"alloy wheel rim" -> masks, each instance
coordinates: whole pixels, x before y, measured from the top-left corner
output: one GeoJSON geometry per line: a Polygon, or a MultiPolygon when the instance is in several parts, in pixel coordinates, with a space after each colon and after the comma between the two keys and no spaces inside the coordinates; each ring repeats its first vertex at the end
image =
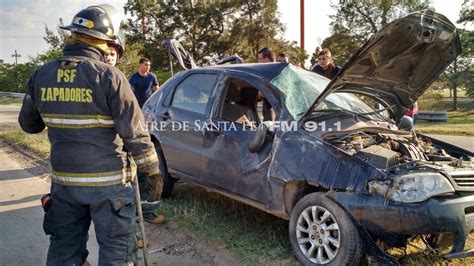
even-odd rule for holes
{"type": "Polygon", "coordinates": [[[326,264],[332,261],[338,253],[341,241],[340,232],[338,224],[332,213],[320,206],[310,206],[303,210],[298,217],[296,227],[296,235],[299,248],[309,261],[318,264],[326,264]]]}

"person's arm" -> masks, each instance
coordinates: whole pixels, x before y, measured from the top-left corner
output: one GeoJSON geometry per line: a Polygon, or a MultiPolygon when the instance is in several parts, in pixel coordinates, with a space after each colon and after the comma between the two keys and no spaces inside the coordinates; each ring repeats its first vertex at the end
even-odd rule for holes
{"type": "Polygon", "coordinates": [[[154,78],[153,82],[152,91],[154,92],[158,90],[159,88],[159,83],[157,79],[156,75],[153,74],[153,80],[154,78]]]}
{"type": "Polygon", "coordinates": [[[128,81],[130,85],[133,92],[135,92],[135,88],[136,84],[135,83],[134,74],[132,74],[132,77],[131,75],[128,81]]]}
{"type": "Polygon", "coordinates": [[[154,146],[152,142],[142,113],[138,103],[133,93],[128,81],[122,73],[117,70],[106,80],[105,88],[110,88],[109,101],[112,117],[114,121],[116,131],[123,141],[125,148],[133,157],[138,169],[147,175],[152,186],[153,191],[147,201],[154,201],[159,199],[162,191],[163,183],[159,167],[158,158],[154,146]]]}
{"type": "Polygon", "coordinates": [[[20,111],[18,120],[22,130],[28,133],[34,134],[42,132],[45,128],[45,125],[36,107],[34,93],[34,80],[36,75],[36,71],[30,78],[27,85],[27,89],[23,100],[23,104],[20,111]]]}

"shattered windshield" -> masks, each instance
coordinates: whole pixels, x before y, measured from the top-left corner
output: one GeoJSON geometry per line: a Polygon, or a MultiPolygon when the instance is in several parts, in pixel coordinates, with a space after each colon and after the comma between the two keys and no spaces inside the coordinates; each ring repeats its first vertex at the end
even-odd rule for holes
{"type": "Polygon", "coordinates": [[[271,83],[282,91],[284,95],[286,106],[292,116],[297,120],[299,120],[325,88],[329,82],[329,80],[319,75],[289,64],[281,73],[270,81],[271,83]]]}
{"type": "MultiPolygon", "coordinates": [[[[280,74],[270,81],[275,86],[283,92],[286,106],[290,113],[296,120],[300,120],[306,111],[310,108],[317,98],[323,91],[330,81],[324,77],[317,74],[289,64],[280,74]]],[[[347,111],[352,113],[365,114],[375,111],[352,93],[331,93],[313,112],[324,114],[328,111],[347,111]]],[[[373,116],[368,117],[375,118],[373,116]]]]}

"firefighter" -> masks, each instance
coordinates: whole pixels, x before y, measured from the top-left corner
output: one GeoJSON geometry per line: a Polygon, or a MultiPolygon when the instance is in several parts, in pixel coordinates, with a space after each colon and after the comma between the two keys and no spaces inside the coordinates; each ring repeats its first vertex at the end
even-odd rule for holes
{"type": "Polygon", "coordinates": [[[124,50],[125,42],[125,38],[124,34],[122,30],[119,30],[117,36],[113,41],[109,41],[108,44],[109,49],[110,53],[106,57],[106,63],[110,65],[115,66],[120,63],[119,62],[121,57],[122,57],[124,50]]]}
{"type": "Polygon", "coordinates": [[[45,206],[46,211],[42,228],[50,237],[50,244],[47,257],[47,265],[81,265],[85,261],[84,250],[91,220],[94,224],[99,245],[99,265],[132,265],[137,262],[135,233],[136,224],[134,191],[131,182],[137,167],[146,174],[152,190],[147,200],[152,202],[159,201],[162,189],[162,181],[158,165],[158,159],[149,135],[144,125],[143,116],[126,77],[116,68],[105,63],[105,58],[109,53],[107,43],[117,38],[120,21],[117,11],[110,5],[89,6],[80,11],[74,16],[71,24],[62,28],[72,32],[64,48],[63,57],[45,64],[37,69],[30,78],[19,117],[19,122],[23,130],[29,133],[40,133],[48,126],[48,134],[51,145],[50,157],[52,169],[51,199],[45,206]]]}
{"type": "MultiPolygon", "coordinates": [[[[140,195],[143,200],[142,202],[142,208],[144,219],[147,222],[154,224],[160,224],[165,221],[165,217],[159,213],[159,205],[157,201],[149,202],[147,199],[149,198],[149,194],[153,189],[148,181],[146,177],[146,173],[139,172],[137,176],[140,183],[140,195]]],[[[106,63],[110,65],[115,66],[119,63],[121,57],[122,57],[124,50],[125,39],[122,31],[119,31],[118,37],[113,41],[107,42],[111,53],[106,58],[106,63]]],[[[139,247],[142,247],[142,244],[138,244],[139,247]]],[[[143,243],[138,241],[137,243],[143,243]]]]}

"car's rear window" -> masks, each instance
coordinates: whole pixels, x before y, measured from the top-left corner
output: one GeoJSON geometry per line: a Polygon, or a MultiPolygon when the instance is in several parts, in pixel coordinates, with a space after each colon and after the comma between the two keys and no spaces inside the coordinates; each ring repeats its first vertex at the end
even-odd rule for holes
{"type": "Polygon", "coordinates": [[[171,106],[193,112],[201,114],[205,114],[210,94],[215,83],[217,78],[216,74],[193,74],[180,83],[175,90],[171,106]]]}

